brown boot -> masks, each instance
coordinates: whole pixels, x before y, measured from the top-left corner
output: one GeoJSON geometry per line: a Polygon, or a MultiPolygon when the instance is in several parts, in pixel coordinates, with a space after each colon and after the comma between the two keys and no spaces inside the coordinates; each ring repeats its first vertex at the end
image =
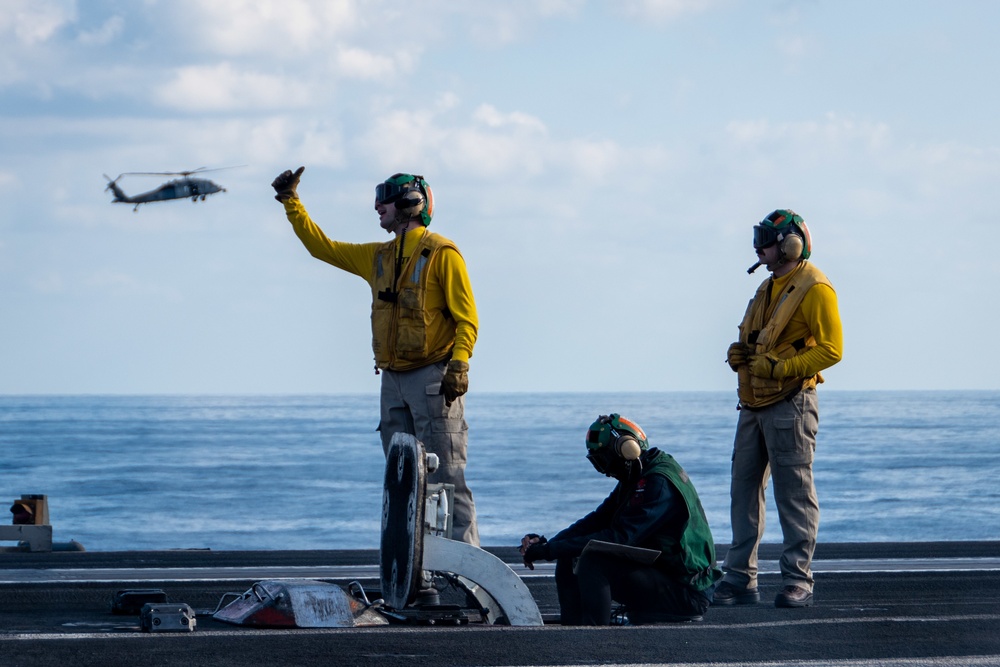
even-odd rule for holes
{"type": "Polygon", "coordinates": [[[801,586],[793,585],[787,585],[783,589],[775,598],[775,606],[781,608],[798,608],[811,606],[813,602],[813,592],[801,586]]]}

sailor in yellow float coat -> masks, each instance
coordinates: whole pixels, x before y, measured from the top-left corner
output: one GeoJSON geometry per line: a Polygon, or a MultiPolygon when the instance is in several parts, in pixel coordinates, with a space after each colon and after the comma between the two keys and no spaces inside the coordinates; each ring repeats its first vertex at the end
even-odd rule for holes
{"type": "Polygon", "coordinates": [[[775,403],[803,388],[812,388],[823,381],[820,371],[840,361],[842,340],[841,327],[835,292],[827,277],[812,264],[801,259],[789,274],[770,278],[761,285],[750,304],[740,328],[740,342],[757,355],[769,355],[767,364],[781,362],[781,379],[769,377],[770,372],[753,374],[748,363],[737,367],[739,382],[738,390],[741,406],[753,409],[775,403]]]}
{"type": "Polygon", "coordinates": [[[385,452],[395,432],[414,434],[440,461],[436,472],[428,475],[428,482],[455,484],[453,538],[479,546],[474,498],[464,479],[467,460],[468,428],[464,418],[464,395],[468,386],[467,372],[478,332],[478,317],[466,265],[454,242],[427,230],[433,211],[433,196],[423,177],[399,173],[376,187],[376,207],[382,228],[396,236],[392,241],[358,244],[333,241],[311,219],[296,192],[301,170],[284,172],[272,183],[298,238],[314,257],[367,280],[373,292],[372,327],[376,372],[382,373],[380,433],[385,452]]]}
{"type": "Polygon", "coordinates": [[[838,362],[842,354],[842,332],[836,294],[828,278],[807,260],[811,253],[811,238],[802,218],[790,210],[777,210],[754,227],[754,244],[759,260],[750,271],[763,263],[772,274],[758,289],[741,322],[739,340],[730,346],[727,361],[738,375],[739,417],[732,458],[731,509],[733,539],[722,568],[726,575],[716,589],[713,605],[729,605],[759,602],[757,549],[764,532],[765,494],[768,478],[773,478],[774,495],[783,535],[784,549],[779,563],[783,587],[774,600],[777,607],[804,607],[812,604],[814,582],[811,569],[820,513],[812,471],[818,425],[817,383],[824,382],[820,372],[838,362]]]}

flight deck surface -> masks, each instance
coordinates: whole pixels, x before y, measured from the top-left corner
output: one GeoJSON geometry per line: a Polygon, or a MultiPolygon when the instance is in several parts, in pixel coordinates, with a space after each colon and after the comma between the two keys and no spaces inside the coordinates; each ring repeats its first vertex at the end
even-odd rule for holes
{"type": "MultiPolygon", "coordinates": [[[[822,544],[817,548],[815,606],[803,609],[776,609],[771,602],[780,587],[777,544],[761,546],[760,605],[710,608],[702,622],[601,628],[476,626],[446,627],[408,626],[332,629],[253,629],[221,623],[209,615],[227,593],[241,593],[257,580],[276,578],[320,579],[344,585],[356,579],[365,587],[378,587],[377,551],[192,551],[0,553],[0,654],[4,665],[39,666],[76,664],[127,665],[159,664],[210,665],[435,665],[717,664],[722,665],[1000,665],[1000,542],[937,542],[923,543],[822,544]],[[109,609],[116,590],[162,588],[173,602],[184,602],[199,612],[195,633],[141,633],[137,617],[113,615],[109,609]]],[[[487,548],[510,564],[526,583],[547,622],[559,617],[551,564],[530,571],[520,566],[514,548],[487,548]]]]}

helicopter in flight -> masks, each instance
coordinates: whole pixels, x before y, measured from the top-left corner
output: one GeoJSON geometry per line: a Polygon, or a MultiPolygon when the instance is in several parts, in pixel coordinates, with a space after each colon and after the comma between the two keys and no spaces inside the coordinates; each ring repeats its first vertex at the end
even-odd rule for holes
{"type": "Polygon", "coordinates": [[[193,178],[192,175],[236,167],[227,167],[211,169],[203,167],[194,170],[175,172],[124,172],[114,179],[104,174],[108,182],[106,190],[111,190],[115,196],[111,203],[127,203],[136,205],[132,211],[137,212],[140,205],[155,202],[189,198],[194,202],[200,200],[204,201],[208,195],[226,191],[226,189],[210,180],[203,178],[193,178]],[[154,176],[181,176],[150,191],[133,196],[128,196],[118,185],[118,181],[124,176],[134,175],[154,176]]]}

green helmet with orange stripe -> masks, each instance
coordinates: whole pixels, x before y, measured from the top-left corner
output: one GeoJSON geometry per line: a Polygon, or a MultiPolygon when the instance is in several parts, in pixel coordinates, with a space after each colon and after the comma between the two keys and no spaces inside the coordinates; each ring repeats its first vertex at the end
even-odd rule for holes
{"type": "Polygon", "coordinates": [[[608,415],[602,415],[589,426],[586,437],[587,457],[598,472],[611,476],[618,477],[622,471],[628,471],[631,463],[637,460],[648,447],[648,441],[645,433],[636,423],[615,413],[608,415]]]}
{"type": "Polygon", "coordinates": [[[406,219],[419,217],[425,227],[430,224],[434,210],[433,192],[423,176],[404,173],[397,173],[376,186],[375,200],[377,204],[395,204],[398,214],[406,219]]]}
{"type": "Polygon", "coordinates": [[[754,226],[753,245],[756,250],[778,244],[783,259],[790,261],[809,258],[811,254],[811,236],[803,218],[790,209],[778,209],[769,214],[761,222],[754,226]]]}

